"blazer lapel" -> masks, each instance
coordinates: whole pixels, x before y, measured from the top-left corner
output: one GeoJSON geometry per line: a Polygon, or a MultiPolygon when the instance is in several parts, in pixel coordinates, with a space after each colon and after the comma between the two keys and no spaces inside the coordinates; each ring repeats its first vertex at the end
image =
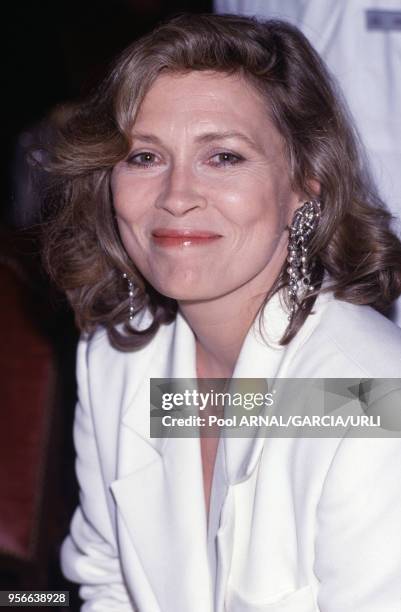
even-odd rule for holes
{"type": "MultiPolygon", "coordinates": [[[[288,316],[280,293],[276,293],[270,300],[265,308],[263,317],[258,317],[252,325],[242,346],[233,375],[231,389],[235,391],[236,379],[251,378],[265,380],[265,387],[259,390],[263,392],[272,391],[275,379],[296,376],[291,370],[291,364],[294,357],[305,340],[313,331],[322,315],[325,305],[331,298],[330,294],[319,294],[313,309],[313,314],[309,315],[294,339],[286,346],[278,344],[288,324],[288,316]],[[260,320],[262,324],[262,334],[259,328],[260,320]]],[[[254,431],[248,427],[249,437],[224,437],[224,445],[227,477],[230,485],[234,485],[245,480],[251,476],[257,465],[265,440],[265,433],[263,428],[255,427],[254,431]]]]}
{"type": "MultiPolygon", "coordinates": [[[[242,346],[233,375],[233,379],[230,386],[232,392],[241,389],[235,379],[263,379],[264,388],[257,391],[265,392],[270,391],[270,384],[277,375],[281,364],[286,353],[286,348],[278,344],[278,340],[282,334],[288,321],[287,316],[280,303],[280,295],[276,293],[266,306],[263,322],[266,329],[262,328],[263,336],[259,329],[259,318],[254,322],[249,331],[242,346]]],[[[247,437],[235,437],[223,436],[227,479],[231,486],[250,477],[256,466],[263,446],[264,438],[257,435],[262,428],[247,428],[247,437]]]]}
{"type": "Polygon", "coordinates": [[[154,346],[146,355],[141,351],[141,364],[138,359],[133,359],[128,369],[128,376],[136,383],[132,384],[130,398],[122,421],[118,470],[120,478],[112,483],[111,488],[136,552],[159,606],[160,610],[175,612],[213,612],[212,590],[207,553],[207,529],[199,438],[176,438],[154,439],[149,438],[150,410],[150,378],[196,377],[194,335],[184,320],[179,314],[174,324],[161,328],[154,346]]]}
{"type": "MultiPolygon", "coordinates": [[[[271,391],[275,379],[294,375],[291,371],[291,363],[300,346],[314,329],[322,315],[324,305],[330,298],[328,294],[319,294],[313,309],[313,316],[309,316],[295,338],[286,347],[278,344],[288,324],[288,317],[280,294],[276,292],[265,308],[262,323],[263,336],[259,328],[260,317],[256,319],[245,338],[233,375],[231,390],[235,391],[236,379],[245,378],[263,379],[267,382],[264,392],[271,391]]],[[[259,462],[266,441],[264,429],[259,427],[252,432],[251,428],[247,429],[248,437],[230,437],[223,434],[218,448],[223,455],[225,469],[227,490],[222,508],[220,525],[216,535],[218,555],[215,594],[215,612],[223,612],[225,596],[228,581],[233,550],[236,514],[234,488],[238,484],[251,479],[259,462]]],[[[218,491],[214,491],[215,498],[220,500],[222,496],[218,491]]],[[[214,478],[214,484],[221,483],[221,479],[214,478]]]]}

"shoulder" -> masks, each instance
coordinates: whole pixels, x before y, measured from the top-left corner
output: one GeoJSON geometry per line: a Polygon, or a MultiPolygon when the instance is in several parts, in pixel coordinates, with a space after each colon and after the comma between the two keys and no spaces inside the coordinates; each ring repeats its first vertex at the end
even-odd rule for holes
{"type": "MultiPolygon", "coordinates": [[[[134,374],[136,378],[142,375],[145,364],[149,362],[159,343],[164,333],[164,325],[160,328],[148,343],[137,349],[130,351],[121,351],[112,346],[106,328],[99,326],[95,333],[89,336],[81,335],[77,350],[77,378],[79,384],[86,383],[95,395],[101,394],[106,387],[115,387],[124,386],[127,378],[134,374]]],[[[138,330],[146,329],[152,321],[152,315],[147,311],[141,311],[134,320],[132,324],[138,330]]]]}
{"type": "MultiPolygon", "coordinates": [[[[107,329],[103,326],[99,325],[95,332],[89,335],[82,333],[78,346],[78,361],[83,365],[90,366],[94,361],[98,365],[111,362],[116,363],[122,363],[128,359],[131,360],[133,355],[140,353],[153,343],[158,334],[156,334],[149,343],[134,351],[122,351],[114,348],[110,341],[107,329]]],[[[148,310],[144,308],[134,319],[132,325],[135,329],[140,330],[146,329],[152,322],[152,316],[148,310]]],[[[118,329],[122,332],[122,325],[118,325],[118,329]]]]}
{"type": "Polygon", "coordinates": [[[336,299],[330,295],[323,299],[323,305],[317,304],[316,313],[309,316],[313,319],[316,315],[317,322],[302,346],[302,351],[307,357],[310,368],[314,373],[309,376],[354,377],[369,377],[386,378],[401,377],[401,329],[382,315],[369,306],[355,305],[336,299]]]}
{"type": "Polygon", "coordinates": [[[107,331],[104,327],[99,327],[92,335],[82,334],[79,341],[77,349],[77,363],[76,367],[78,383],[80,383],[92,373],[100,368],[102,370],[107,369],[113,364],[122,363],[124,358],[124,354],[113,347],[110,342],[107,331]]]}

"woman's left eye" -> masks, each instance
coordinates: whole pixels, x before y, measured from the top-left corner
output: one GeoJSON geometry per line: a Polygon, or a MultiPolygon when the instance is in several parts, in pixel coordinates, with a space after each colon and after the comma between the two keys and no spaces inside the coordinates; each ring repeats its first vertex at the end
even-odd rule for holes
{"type": "Polygon", "coordinates": [[[244,160],[244,158],[238,155],[233,154],[229,152],[223,152],[215,155],[210,159],[215,160],[217,157],[217,162],[210,163],[213,166],[217,166],[234,165],[244,160]]]}

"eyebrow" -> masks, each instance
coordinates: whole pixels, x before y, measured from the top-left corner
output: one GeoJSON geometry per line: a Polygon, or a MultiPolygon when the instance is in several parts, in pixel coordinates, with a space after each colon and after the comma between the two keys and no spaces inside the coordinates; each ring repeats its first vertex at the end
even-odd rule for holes
{"type": "MultiPolygon", "coordinates": [[[[225,131],[223,132],[208,132],[200,135],[195,138],[195,142],[200,143],[207,143],[219,140],[237,138],[243,141],[254,150],[258,152],[262,152],[262,148],[251,138],[241,132],[235,131],[225,131]]],[[[148,134],[143,134],[135,131],[132,135],[134,140],[139,140],[146,142],[158,144],[162,144],[162,142],[156,135],[148,134]]]]}

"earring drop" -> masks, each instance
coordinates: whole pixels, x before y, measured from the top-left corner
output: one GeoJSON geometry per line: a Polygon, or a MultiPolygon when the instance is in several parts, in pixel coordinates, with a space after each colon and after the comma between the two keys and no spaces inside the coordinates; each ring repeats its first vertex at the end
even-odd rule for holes
{"type": "Polygon", "coordinates": [[[134,317],[134,286],[131,280],[127,274],[123,272],[123,277],[127,282],[128,286],[129,308],[129,320],[132,321],[134,317]]]}
{"type": "Polygon", "coordinates": [[[296,210],[293,219],[292,223],[289,228],[288,254],[287,261],[290,265],[287,269],[289,276],[288,290],[290,302],[290,313],[288,318],[290,320],[300,306],[308,292],[313,291],[314,287],[311,284],[311,276],[315,261],[310,259],[308,253],[308,245],[316,229],[321,213],[321,206],[319,200],[314,200],[303,203],[303,206],[296,210]]]}

